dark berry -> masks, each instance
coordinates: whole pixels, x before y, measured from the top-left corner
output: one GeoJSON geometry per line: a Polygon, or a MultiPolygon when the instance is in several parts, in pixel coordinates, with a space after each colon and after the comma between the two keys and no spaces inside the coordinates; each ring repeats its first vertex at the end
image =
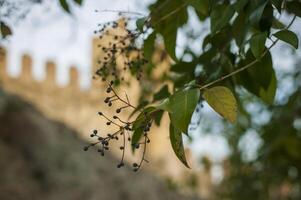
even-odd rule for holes
{"type": "Polygon", "coordinates": [[[104,103],[108,103],[110,99],[110,97],[106,97],[106,100],[105,98],[104,103]]]}

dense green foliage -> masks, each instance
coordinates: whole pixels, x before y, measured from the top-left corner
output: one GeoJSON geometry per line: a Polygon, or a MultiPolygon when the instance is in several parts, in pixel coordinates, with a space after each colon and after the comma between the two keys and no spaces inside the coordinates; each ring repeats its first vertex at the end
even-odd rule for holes
{"type": "MultiPolygon", "coordinates": [[[[288,29],[294,21],[296,16],[300,16],[300,12],[294,8],[301,5],[299,1],[269,1],[265,0],[249,1],[245,0],[239,1],[200,1],[196,0],[180,1],[159,0],[149,7],[151,12],[149,16],[137,20],[138,30],[143,34],[150,31],[152,33],[145,39],[144,52],[147,58],[154,49],[155,37],[162,37],[166,50],[174,62],[166,77],[162,81],[171,81],[173,94],[168,96],[167,92],[163,108],[161,103],[157,109],[163,109],[169,113],[171,121],[171,126],[178,134],[182,133],[187,134],[191,117],[198,101],[206,100],[212,108],[231,122],[236,122],[237,104],[234,96],[240,101],[236,93],[238,88],[244,88],[269,105],[273,104],[277,86],[277,82],[270,50],[280,39],[297,49],[299,43],[296,34],[288,29]],[[189,7],[194,9],[201,22],[210,21],[210,31],[201,44],[204,50],[199,55],[188,49],[185,54],[189,54],[192,59],[189,61],[176,57],[176,43],[178,30],[189,21],[188,12],[189,7]],[[282,13],[290,13],[292,21],[286,25],[278,20],[282,13]],[[222,92],[220,85],[227,87],[222,92]],[[141,25],[144,21],[145,27],[141,25]]],[[[184,156],[178,156],[185,164],[184,156]]],[[[176,153],[181,150],[177,147],[176,153]]],[[[173,147],[176,146],[171,139],[173,147]]],[[[172,135],[176,133],[171,131],[172,135]]]]}
{"type": "MultiPolygon", "coordinates": [[[[145,28],[141,24],[141,18],[138,28],[143,34],[150,30],[151,34],[145,38],[144,53],[148,59],[154,48],[155,36],[163,39],[166,50],[174,62],[169,71],[162,76],[162,82],[168,82],[172,84],[172,96],[167,89],[161,89],[155,96],[159,94],[165,97],[163,101],[159,99],[158,109],[168,112],[171,120],[170,129],[170,140],[175,153],[184,165],[188,166],[183,149],[182,134],[188,134],[188,126],[193,112],[191,106],[196,107],[197,102],[205,101],[219,114],[235,125],[225,125],[225,131],[232,153],[229,159],[228,172],[218,193],[231,199],[294,199],[299,199],[301,195],[300,188],[301,159],[300,128],[295,128],[296,121],[300,120],[300,85],[298,81],[294,83],[297,89],[288,102],[281,105],[275,105],[274,100],[277,88],[277,79],[270,50],[280,40],[298,50],[299,42],[297,35],[289,29],[293,22],[301,17],[301,1],[268,0],[212,1],[206,0],[200,1],[196,0],[182,1],[159,0],[149,7],[151,14],[145,19],[145,28]],[[188,47],[184,51],[184,56],[177,57],[175,52],[178,30],[188,22],[188,8],[193,8],[200,21],[206,23],[210,22],[210,30],[203,40],[201,53],[196,53],[188,47]],[[258,150],[256,159],[250,161],[244,160],[243,154],[238,148],[240,139],[250,129],[256,130],[259,134],[263,144],[258,150]],[[246,105],[251,97],[252,102],[271,114],[271,118],[268,123],[261,125],[253,125],[252,112],[246,110],[246,105]],[[288,14],[285,21],[279,17],[284,14],[288,14]],[[184,60],[188,54],[191,60],[184,60]],[[241,91],[249,91],[243,96],[241,91]],[[236,115],[243,119],[236,120],[236,115]]],[[[299,71],[295,69],[291,76],[298,80],[299,71]]]]}

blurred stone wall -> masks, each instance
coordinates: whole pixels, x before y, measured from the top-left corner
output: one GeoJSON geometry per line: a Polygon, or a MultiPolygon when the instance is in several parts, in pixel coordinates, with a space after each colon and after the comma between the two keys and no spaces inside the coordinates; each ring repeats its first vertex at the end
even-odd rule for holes
{"type": "MultiPolygon", "coordinates": [[[[88,140],[91,132],[95,129],[106,133],[109,129],[97,114],[98,110],[111,116],[115,110],[104,105],[103,101],[106,96],[105,90],[107,85],[99,80],[91,80],[91,87],[85,90],[79,88],[79,81],[80,75],[77,70],[76,66],[71,66],[69,72],[69,84],[63,87],[58,85],[56,81],[57,74],[56,73],[58,66],[50,60],[45,63],[46,76],[44,80],[40,81],[35,80],[32,75],[32,65],[33,61],[30,55],[24,54],[21,59],[21,73],[19,77],[12,77],[7,74],[7,56],[8,52],[3,48],[0,48],[0,87],[9,92],[19,96],[32,104],[47,117],[63,123],[79,132],[80,136],[88,140]]],[[[211,185],[210,171],[198,170],[191,170],[184,167],[177,159],[173,152],[168,138],[169,124],[168,117],[164,116],[160,127],[153,127],[150,133],[151,142],[147,148],[147,158],[151,163],[143,167],[157,172],[160,176],[171,177],[176,180],[186,181],[191,176],[196,177],[198,184],[198,191],[209,196],[211,185]]],[[[139,83],[132,77],[129,87],[122,87],[117,90],[122,94],[125,90],[132,101],[130,102],[135,105],[138,100],[139,83]]],[[[97,39],[92,40],[92,62],[91,71],[94,72],[100,55],[97,49],[98,44],[104,42],[97,39]]],[[[140,159],[139,155],[135,157],[128,150],[127,155],[127,160],[132,161],[140,159]]],[[[120,157],[120,151],[118,147],[116,148],[111,148],[116,156],[120,157]]],[[[191,165],[193,169],[196,161],[190,160],[191,165]]],[[[126,111],[122,113],[125,119],[128,115],[126,111]]],[[[162,67],[156,67],[160,70],[154,73],[161,73],[162,67]]],[[[82,148],[80,147],[71,147],[74,148],[82,148]]]]}

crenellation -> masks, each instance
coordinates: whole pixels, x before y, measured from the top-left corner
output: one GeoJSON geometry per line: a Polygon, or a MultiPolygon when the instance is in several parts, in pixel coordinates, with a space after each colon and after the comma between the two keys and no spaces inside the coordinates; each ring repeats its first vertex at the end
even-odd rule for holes
{"type": "Polygon", "coordinates": [[[46,77],[45,75],[45,80],[44,80],[46,84],[48,87],[52,87],[56,86],[56,64],[52,61],[47,61],[45,65],[46,69],[45,71],[46,77]]]}
{"type": "Polygon", "coordinates": [[[2,47],[0,45],[0,82],[2,79],[2,82],[5,78],[7,73],[6,67],[7,69],[7,54],[6,50],[2,47]]]}
{"type": "Polygon", "coordinates": [[[71,66],[69,70],[69,87],[73,89],[80,89],[79,86],[79,74],[77,68],[75,66],[71,66]]]}
{"type": "Polygon", "coordinates": [[[32,59],[28,54],[24,54],[22,57],[21,64],[21,70],[20,79],[24,82],[33,82],[32,65],[32,59]]]}

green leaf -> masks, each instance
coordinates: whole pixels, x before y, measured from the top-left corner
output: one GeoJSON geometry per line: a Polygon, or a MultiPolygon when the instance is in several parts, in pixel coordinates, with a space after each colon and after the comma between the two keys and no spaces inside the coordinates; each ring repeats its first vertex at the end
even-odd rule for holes
{"type": "Polygon", "coordinates": [[[83,1],[84,0],[75,0],[73,1],[79,5],[82,5],[83,1]]]}
{"type": "Polygon", "coordinates": [[[161,110],[155,113],[157,114],[154,116],[154,121],[157,126],[160,126],[161,120],[163,116],[164,112],[165,111],[161,110]]]}
{"type": "Polygon", "coordinates": [[[281,14],[281,9],[283,1],[284,0],[271,0],[272,5],[275,6],[275,7],[280,14],[281,14]]]}
{"type": "Polygon", "coordinates": [[[253,54],[256,58],[260,58],[261,57],[263,52],[265,48],[265,43],[267,35],[265,32],[264,33],[260,33],[253,35],[251,39],[250,40],[250,47],[253,54]]]}
{"type": "Polygon", "coordinates": [[[270,3],[268,4],[267,4],[265,8],[261,18],[259,22],[259,29],[262,33],[263,32],[265,31],[269,33],[270,31],[270,29],[272,25],[274,17],[273,14],[274,9],[270,3]]]}
{"type": "MultiPolygon", "coordinates": [[[[246,85],[250,86],[250,84],[252,89],[249,91],[254,92],[254,93],[259,95],[260,86],[261,87],[265,89],[269,87],[272,77],[273,69],[272,58],[270,52],[267,52],[263,58],[262,58],[246,71],[245,72],[249,75],[251,80],[250,80],[246,77],[245,81],[250,82],[246,85]]],[[[255,60],[255,58],[249,50],[247,53],[247,63],[249,63],[255,60]]]]}
{"type": "Polygon", "coordinates": [[[144,44],[143,49],[145,58],[149,61],[151,62],[152,61],[152,57],[155,50],[155,45],[156,33],[154,32],[150,34],[146,40],[144,40],[144,44]]]}
{"type": "Polygon", "coordinates": [[[218,113],[223,117],[232,123],[236,122],[237,116],[237,103],[235,98],[233,94],[230,89],[227,88],[222,86],[217,86],[206,90],[205,91],[203,95],[204,98],[211,107],[218,113]]]}
{"type": "Polygon", "coordinates": [[[232,29],[232,33],[235,40],[237,46],[240,47],[243,43],[245,39],[247,31],[246,21],[246,17],[245,13],[241,12],[235,19],[233,23],[232,29]]]}
{"type": "Polygon", "coordinates": [[[201,0],[203,1],[197,0],[188,0],[188,3],[193,7],[194,7],[195,10],[203,15],[206,15],[204,16],[208,15],[209,11],[209,0],[201,0]]]}
{"type": "Polygon", "coordinates": [[[210,17],[211,21],[211,32],[214,33],[215,33],[220,30],[228,24],[235,13],[235,9],[233,5],[223,6],[225,5],[217,5],[213,10],[210,17]]]}
{"type": "Polygon", "coordinates": [[[152,107],[148,107],[144,109],[143,110],[137,117],[134,122],[132,127],[133,129],[134,130],[135,130],[142,126],[146,124],[146,120],[147,122],[150,118],[150,116],[156,109],[155,107],[151,106],[152,107]]]}
{"type": "Polygon", "coordinates": [[[150,6],[151,14],[151,19],[150,23],[156,32],[163,36],[164,44],[166,50],[170,57],[175,61],[178,61],[175,53],[176,47],[177,32],[180,27],[186,23],[188,19],[187,8],[187,2],[183,0],[177,0],[175,1],[158,1],[154,4],[150,6]]]}
{"type": "Polygon", "coordinates": [[[159,103],[161,104],[156,105],[155,107],[160,110],[165,110],[163,111],[171,112],[169,100],[169,98],[167,98],[163,100],[159,103]]]}
{"type": "Polygon", "coordinates": [[[274,72],[272,75],[272,78],[269,86],[266,91],[264,88],[260,88],[259,94],[262,100],[266,103],[271,105],[272,104],[273,104],[276,92],[277,86],[277,80],[274,72]]]}
{"type": "Polygon", "coordinates": [[[288,1],[290,2],[286,2],[286,7],[289,12],[294,14],[298,16],[299,17],[301,17],[301,2],[295,1],[288,1]]]}
{"type": "Polygon", "coordinates": [[[158,92],[154,94],[154,98],[153,101],[156,101],[161,100],[168,97],[170,94],[168,89],[168,85],[164,85],[158,92]]]}
{"type": "Polygon", "coordinates": [[[169,103],[170,115],[171,121],[174,127],[181,132],[186,133],[188,132],[188,127],[190,123],[192,115],[198,102],[200,96],[200,92],[199,89],[192,89],[186,90],[188,89],[184,90],[179,90],[169,97],[169,103]]]}
{"type": "Polygon", "coordinates": [[[291,45],[296,49],[298,49],[298,45],[299,43],[297,35],[293,32],[289,30],[281,30],[274,34],[273,35],[279,39],[291,45]]]}
{"type": "Polygon", "coordinates": [[[145,24],[147,18],[145,17],[143,17],[136,20],[136,25],[139,31],[142,32],[143,32],[143,28],[145,24]]]}
{"type": "Polygon", "coordinates": [[[187,162],[184,149],[182,138],[182,132],[173,127],[173,125],[171,122],[169,130],[170,134],[170,141],[173,149],[176,155],[181,162],[188,168],[190,168],[187,162]]]}
{"type": "Polygon", "coordinates": [[[68,4],[66,0],[60,0],[60,4],[61,6],[66,12],[70,13],[70,9],[68,4]]]}
{"type": "Polygon", "coordinates": [[[0,31],[3,38],[5,38],[10,35],[12,34],[12,32],[9,26],[4,23],[5,22],[0,21],[0,31]]]}
{"type": "Polygon", "coordinates": [[[250,22],[254,25],[258,25],[259,22],[262,16],[264,10],[267,4],[267,1],[266,1],[261,5],[256,7],[258,8],[254,9],[256,10],[252,12],[250,16],[250,22]]]}
{"type": "Polygon", "coordinates": [[[137,144],[141,138],[143,134],[145,126],[150,122],[152,113],[157,110],[156,109],[155,107],[147,107],[149,108],[145,108],[137,117],[134,122],[132,126],[133,131],[132,140],[131,138],[132,149],[133,153],[135,150],[135,144],[137,144]]]}
{"type": "Polygon", "coordinates": [[[284,29],[285,27],[285,25],[280,21],[275,18],[273,18],[272,27],[272,28],[277,29],[284,29]]]}
{"type": "MultiPolygon", "coordinates": [[[[272,58],[270,52],[267,52],[264,57],[263,57],[257,62],[247,69],[248,70],[243,71],[237,76],[240,83],[242,85],[249,91],[262,99],[265,103],[273,102],[274,96],[275,95],[270,95],[276,92],[276,87],[271,87],[271,84],[273,80],[273,77],[275,74],[273,67],[272,58]],[[266,100],[266,95],[259,91],[264,90],[265,92],[269,91],[269,97],[267,102],[266,100]]],[[[238,65],[242,66],[241,67],[246,65],[250,63],[255,60],[255,58],[251,52],[250,50],[249,50],[246,55],[246,59],[238,65]]],[[[275,82],[275,86],[277,85],[275,82]]]]}
{"type": "Polygon", "coordinates": [[[235,8],[236,12],[241,13],[243,12],[240,12],[248,2],[248,0],[240,0],[235,3],[235,8]]]}
{"type": "Polygon", "coordinates": [[[193,74],[194,74],[196,64],[192,62],[187,62],[181,61],[171,66],[171,71],[178,73],[193,74]]]}
{"type": "Polygon", "coordinates": [[[163,35],[164,39],[164,43],[166,50],[171,58],[175,61],[177,61],[177,58],[175,53],[176,47],[177,33],[177,29],[174,29],[169,31],[169,35],[165,34],[163,35]]]}

